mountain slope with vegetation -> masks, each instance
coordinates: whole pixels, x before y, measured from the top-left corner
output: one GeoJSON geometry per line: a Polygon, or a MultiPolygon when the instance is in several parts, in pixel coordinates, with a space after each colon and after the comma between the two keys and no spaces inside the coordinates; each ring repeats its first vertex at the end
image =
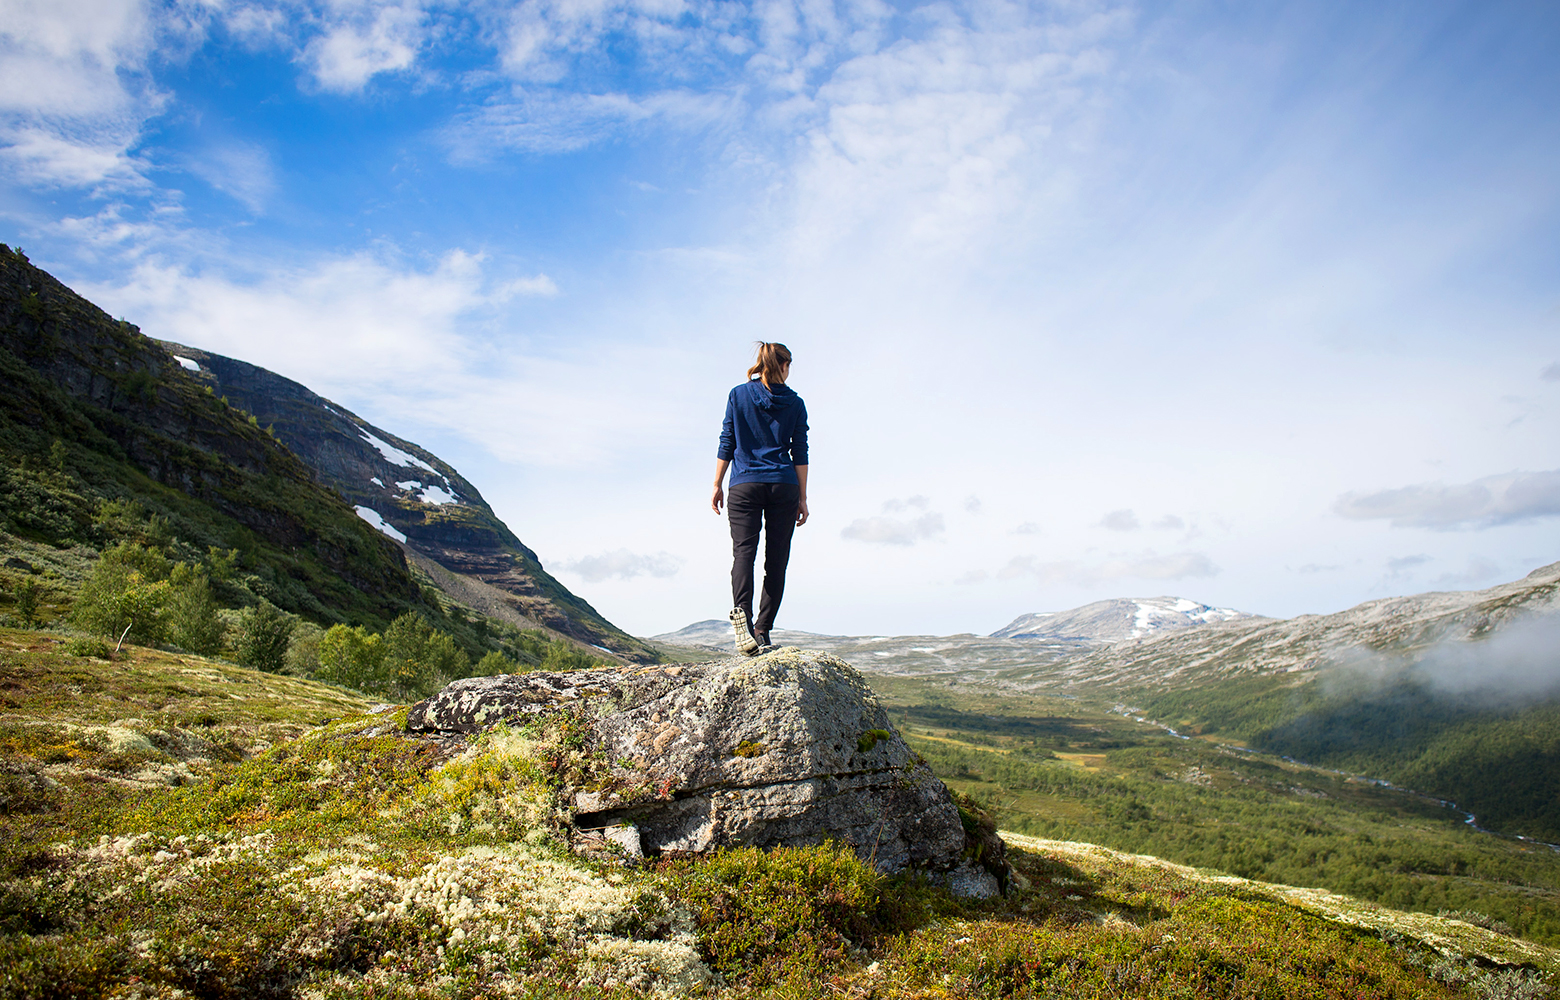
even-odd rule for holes
{"type": "Polygon", "coordinates": [[[656,654],[645,644],[618,629],[544,570],[538,558],[491,509],[473,484],[431,452],[367,422],[298,383],[252,364],[166,341],[162,343],[196,379],[254,416],[316,473],[320,482],[339,492],[367,519],[437,567],[427,566],[438,585],[468,599],[474,590],[485,612],[525,629],[541,626],[587,644],[605,648],[632,661],[656,662],[656,654]]]}
{"type": "Polygon", "coordinates": [[[252,415],[192,377],[185,367],[131,325],[111,318],[9,248],[0,246],[0,517],[0,622],[73,626],[82,651],[125,643],[231,656],[250,666],[325,678],[393,698],[427,693],[451,678],[538,665],[583,666],[603,659],[580,643],[492,617],[441,590],[430,571],[409,562],[400,546],[370,525],[252,415]]]}
{"type": "Polygon", "coordinates": [[[384,623],[421,602],[421,593],[397,547],[362,522],[338,495],[315,484],[313,474],[252,419],[193,380],[160,347],[127,322],[116,321],[7,247],[0,246],[0,376],[7,388],[0,395],[0,528],[12,539],[10,559],[32,567],[28,552],[59,576],[62,588],[78,582],[87,560],[54,555],[126,540],[176,545],[190,560],[211,560],[213,552],[234,552],[233,566],[252,577],[248,589],[285,610],[320,620],[384,623]]]}

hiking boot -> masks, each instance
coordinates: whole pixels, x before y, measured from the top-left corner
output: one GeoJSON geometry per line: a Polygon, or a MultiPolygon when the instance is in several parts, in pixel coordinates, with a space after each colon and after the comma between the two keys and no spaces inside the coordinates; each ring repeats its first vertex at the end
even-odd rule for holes
{"type": "Polygon", "coordinates": [[[749,631],[746,613],[742,608],[738,607],[731,610],[729,617],[733,627],[736,651],[744,655],[751,656],[757,654],[760,644],[749,631]]]}
{"type": "Polygon", "coordinates": [[[773,649],[770,639],[770,634],[766,631],[755,631],[754,636],[755,640],[759,645],[762,650],[773,649]]]}

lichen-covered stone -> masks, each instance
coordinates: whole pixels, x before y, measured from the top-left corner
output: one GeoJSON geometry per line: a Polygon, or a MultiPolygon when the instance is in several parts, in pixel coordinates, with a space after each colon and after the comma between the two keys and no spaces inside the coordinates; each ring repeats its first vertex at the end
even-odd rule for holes
{"type": "Polygon", "coordinates": [[[469,733],[562,709],[587,714],[603,773],[587,787],[567,790],[578,827],[597,828],[633,823],[645,853],[704,852],[732,844],[770,848],[843,841],[882,871],[922,870],[969,894],[990,895],[1006,870],[991,874],[972,860],[977,855],[948,791],[893,729],[885,712],[859,672],[829,654],[786,647],[759,656],[671,666],[605,668],[564,673],[535,673],[461,679],[410,710],[407,727],[414,732],[469,733]]]}

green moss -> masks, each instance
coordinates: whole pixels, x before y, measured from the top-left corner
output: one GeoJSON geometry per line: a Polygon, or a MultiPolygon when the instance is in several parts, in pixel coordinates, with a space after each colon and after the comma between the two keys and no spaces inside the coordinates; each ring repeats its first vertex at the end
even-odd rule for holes
{"type": "Polygon", "coordinates": [[[888,730],[878,729],[871,729],[862,733],[858,740],[858,749],[862,752],[871,751],[880,740],[888,740],[893,736],[888,730]]]}

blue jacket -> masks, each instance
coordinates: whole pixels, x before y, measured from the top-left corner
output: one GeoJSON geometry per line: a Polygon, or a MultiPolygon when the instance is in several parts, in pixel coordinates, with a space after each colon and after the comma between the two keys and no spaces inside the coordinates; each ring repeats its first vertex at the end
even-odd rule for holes
{"type": "Polygon", "coordinates": [[[732,388],[728,398],[717,457],[733,462],[730,486],[746,482],[799,483],[794,466],[808,464],[807,425],[806,409],[801,397],[785,385],[778,385],[771,391],[757,378],[732,388]]]}

